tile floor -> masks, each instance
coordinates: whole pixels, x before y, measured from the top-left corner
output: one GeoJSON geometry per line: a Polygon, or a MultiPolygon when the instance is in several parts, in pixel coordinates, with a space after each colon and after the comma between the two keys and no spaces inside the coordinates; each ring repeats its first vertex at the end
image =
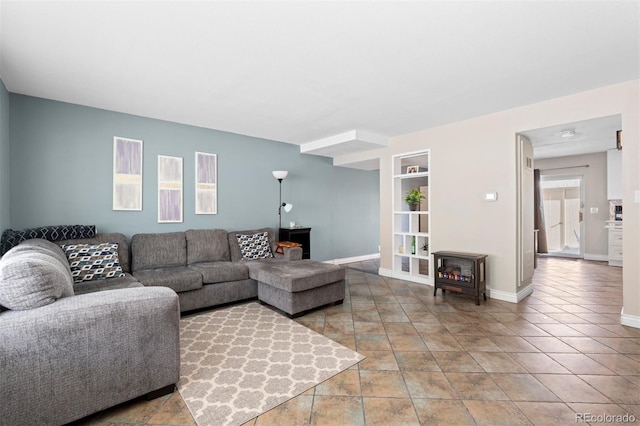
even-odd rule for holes
{"type": "MultiPolygon", "coordinates": [[[[469,297],[449,293],[433,298],[433,288],[375,275],[378,265],[373,261],[349,265],[347,298],[344,304],[316,311],[296,320],[301,323],[367,356],[366,360],[251,421],[245,425],[411,425],[430,424],[462,425],[563,424],[586,423],[579,418],[614,424],[617,416],[631,415],[640,423],[640,330],[619,325],[622,295],[621,269],[598,262],[542,257],[535,274],[535,292],[518,305],[491,299],[477,307],[469,297]]],[[[76,424],[195,425],[178,392],[150,401],[132,401],[84,419],[76,424]]]]}

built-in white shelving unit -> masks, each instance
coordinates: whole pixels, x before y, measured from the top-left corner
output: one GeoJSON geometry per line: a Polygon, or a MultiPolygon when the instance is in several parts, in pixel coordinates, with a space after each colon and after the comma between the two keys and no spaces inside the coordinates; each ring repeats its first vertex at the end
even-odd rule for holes
{"type": "Polygon", "coordinates": [[[433,285],[433,277],[430,277],[430,240],[429,187],[430,183],[429,172],[430,157],[429,150],[396,155],[392,159],[393,181],[392,185],[393,221],[393,263],[392,267],[393,277],[415,282],[433,285]],[[417,189],[426,197],[419,205],[415,211],[410,210],[410,206],[404,201],[407,192],[413,189],[417,189]],[[426,244],[426,250],[422,249],[426,244]]]}

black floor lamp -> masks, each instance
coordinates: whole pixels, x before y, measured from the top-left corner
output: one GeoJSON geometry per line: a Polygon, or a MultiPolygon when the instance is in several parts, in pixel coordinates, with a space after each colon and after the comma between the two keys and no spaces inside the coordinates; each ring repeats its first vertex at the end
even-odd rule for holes
{"type": "Polygon", "coordinates": [[[281,222],[281,218],[282,208],[287,213],[291,211],[293,207],[293,205],[289,203],[282,202],[282,183],[283,179],[287,177],[289,171],[273,171],[272,173],[274,177],[278,180],[279,184],[279,206],[278,210],[279,220],[279,228],[282,228],[281,222]]]}

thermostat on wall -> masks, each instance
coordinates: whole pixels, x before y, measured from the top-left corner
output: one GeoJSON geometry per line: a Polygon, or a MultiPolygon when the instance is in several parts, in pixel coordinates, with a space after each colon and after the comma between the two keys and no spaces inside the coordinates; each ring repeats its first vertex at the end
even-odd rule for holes
{"type": "Polygon", "coordinates": [[[492,202],[497,201],[497,192],[491,192],[489,193],[485,193],[485,201],[487,201],[492,202]]]}

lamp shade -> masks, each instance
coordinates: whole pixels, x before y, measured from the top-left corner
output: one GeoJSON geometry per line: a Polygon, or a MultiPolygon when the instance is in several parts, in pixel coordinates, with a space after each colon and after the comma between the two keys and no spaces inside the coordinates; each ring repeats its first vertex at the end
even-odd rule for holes
{"type": "Polygon", "coordinates": [[[288,171],[273,171],[272,173],[275,179],[283,179],[287,177],[288,173],[288,171]]]}
{"type": "Polygon", "coordinates": [[[293,206],[292,204],[288,203],[283,203],[283,208],[286,213],[288,213],[292,210],[293,206]]]}

